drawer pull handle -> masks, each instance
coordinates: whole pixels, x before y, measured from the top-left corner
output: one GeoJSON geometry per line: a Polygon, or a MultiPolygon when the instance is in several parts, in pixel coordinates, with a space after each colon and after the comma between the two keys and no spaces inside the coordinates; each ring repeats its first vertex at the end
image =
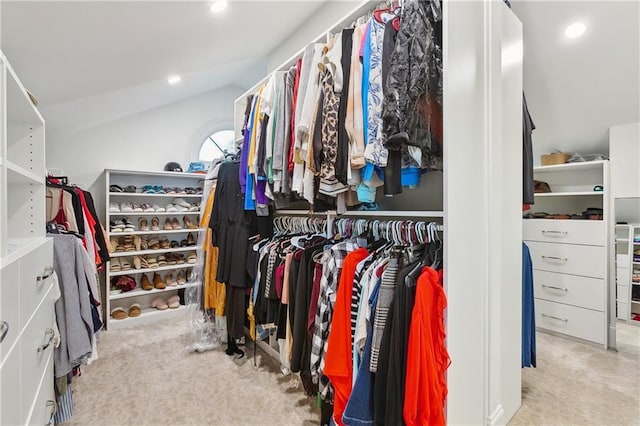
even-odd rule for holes
{"type": "Polygon", "coordinates": [[[556,235],[560,237],[564,237],[567,236],[568,232],[566,231],[561,231],[545,230],[540,231],[544,234],[547,234],[556,235]]]}
{"type": "Polygon", "coordinates": [[[45,331],[45,337],[49,337],[47,343],[38,347],[38,353],[41,353],[45,351],[52,343],[55,336],[54,330],[48,327],[45,331]]]}
{"type": "Polygon", "coordinates": [[[568,292],[568,290],[567,288],[552,286],[542,284],[543,289],[544,288],[547,288],[555,290],[559,290],[561,291],[568,292]]]}
{"type": "Polygon", "coordinates": [[[553,256],[544,256],[543,254],[542,259],[559,261],[560,262],[567,262],[569,258],[565,258],[553,256]]]}
{"type": "Polygon", "coordinates": [[[54,271],[54,268],[50,266],[46,267],[45,267],[43,275],[41,275],[37,276],[36,280],[38,283],[44,281],[53,275],[54,271]]]}
{"type": "Polygon", "coordinates": [[[4,340],[9,330],[9,325],[6,321],[2,321],[0,324],[0,344],[4,340]]]}
{"type": "Polygon", "coordinates": [[[568,322],[568,319],[558,317],[551,315],[547,315],[549,314],[542,313],[542,316],[547,318],[554,319],[559,321],[568,322]]]}
{"type": "Polygon", "coordinates": [[[57,404],[55,401],[51,400],[47,400],[46,403],[46,408],[51,410],[51,415],[50,413],[49,422],[44,426],[53,426],[54,424],[54,417],[57,412],[57,404]]]}

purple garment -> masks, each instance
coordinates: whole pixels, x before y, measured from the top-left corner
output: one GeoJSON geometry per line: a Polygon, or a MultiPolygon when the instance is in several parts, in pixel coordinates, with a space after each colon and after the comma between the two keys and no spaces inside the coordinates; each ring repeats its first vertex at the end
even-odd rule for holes
{"type": "MultiPolygon", "coordinates": [[[[256,195],[256,204],[264,206],[268,205],[269,201],[265,194],[267,181],[266,178],[259,177],[257,181],[256,190],[255,189],[256,195]]],[[[252,177],[255,175],[251,175],[252,177]]]]}

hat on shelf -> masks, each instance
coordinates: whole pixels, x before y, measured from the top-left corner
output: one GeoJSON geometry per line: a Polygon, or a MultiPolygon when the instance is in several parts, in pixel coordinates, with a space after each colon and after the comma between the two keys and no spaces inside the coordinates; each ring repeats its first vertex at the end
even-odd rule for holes
{"type": "Polygon", "coordinates": [[[179,163],[175,162],[169,162],[164,166],[164,170],[167,171],[177,172],[181,172],[183,171],[181,166],[179,163]]]}
{"type": "Polygon", "coordinates": [[[205,165],[204,162],[198,161],[194,162],[189,163],[188,173],[197,173],[206,174],[207,170],[205,165]]]}

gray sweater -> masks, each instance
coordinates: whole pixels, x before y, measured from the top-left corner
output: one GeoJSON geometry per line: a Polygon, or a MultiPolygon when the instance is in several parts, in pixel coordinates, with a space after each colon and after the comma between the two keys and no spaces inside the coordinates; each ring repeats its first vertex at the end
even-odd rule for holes
{"type": "Polygon", "coordinates": [[[61,339],[61,343],[54,353],[54,368],[56,377],[64,376],[81,364],[83,360],[91,355],[92,347],[93,326],[89,288],[89,283],[84,263],[87,258],[82,255],[83,246],[81,241],[75,236],[54,234],[54,253],[54,267],[59,279],[59,283],[61,294],[55,305],[56,316],[61,339]]]}

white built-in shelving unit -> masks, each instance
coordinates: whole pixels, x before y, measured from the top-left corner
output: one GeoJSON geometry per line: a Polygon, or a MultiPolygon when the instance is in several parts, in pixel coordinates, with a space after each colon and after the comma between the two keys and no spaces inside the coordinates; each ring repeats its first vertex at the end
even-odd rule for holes
{"type": "Polygon", "coordinates": [[[640,225],[636,224],[616,225],[616,246],[615,261],[616,283],[616,297],[617,319],[640,326],[640,225]]]}
{"type": "Polygon", "coordinates": [[[106,293],[105,314],[108,330],[132,326],[146,322],[152,322],[162,318],[179,316],[185,312],[183,305],[176,309],[157,310],[151,307],[152,301],[158,297],[166,300],[181,290],[201,284],[192,280],[183,285],[167,286],[163,289],[142,290],[139,284],[144,273],[153,285],[154,274],[160,274],[164,282],[167,273],[171,273],[175,279],[179,271],[185,275],[200,264],[187,262],[188,255],[196,254],[198,243],[204,228],[188,229],[183,222],[183,216],[188,217],[191,222],[200,226],[200,210],[177,212],[114,212],[109,209],[110,203],[146,203],[165,207],[175,199],[180,198],[191,204],[201,202],[202,194],[158,194],[140,193],[141,188],[147,185],[160,186],[167,188],[202,188],[204,175],[191,173],[167,172],[152,172],[117,170],[105,170],[106,182],[106,219],[107,235],[110,243],[126,236],[149,240],[165,238],[179,243],[187,238],[189,232],[193,235],[196,245],[164,248],[127,251],[113,251],[111,255],[112,259],[127,260],[132,269],[111,271],[112,261],[108,263],[106,270],[106,293]],[[184,255],[185,263],[148,268],[134,269],[133,256],[157,258],[171,253],[184,255]],[[121,320],[113,319],[110,314],[114,308],[120,307],[127,311],[135,302],[142,307],[142,314],[137,317],[131,317],[121,320]],[[127,275],[136,280],[137,288],[131,291],[121,292],[112,288],[112,279],[127,275]],[[135,225],[135,230],[126,232],[112,232],[110,222],[127,218],[135,225]],[[158,217],[160,229],[143,231],[139,229],[139,219],[145,218],[150,230],[153,217],[158,217]],[[177,218],[182,229],[163,230],[164,220],[177,218]],[[138,188],[137,192],[110,192],[110,185],[117,185],[123,188],[130,185],[138,188]]]}
{"type": "Polygon", "coordinates": [[[50,424],[55,408],[52,332],[55,327],[54,306],[56,295],[53,278],[53,241],[45,237],[45,122],[4,55],[0,50],[0,425],[50,424]]]}
{"type": "Polygon", "coordinates": [[[612,235],[609,186],[609,164],[607,160],[534,167],[534,179],[548,183],[552,192],[535,194],[535,203],[532,212],[552,215],[570,215],[573,219],[525,219],[523,225],[523,238],[531,250],[534,272],[536,326],[540,329],[561,334],[607,346],[609,326],[610,269],[609,264],[610,239],[612,235]],[[602,209],[602,218],[594,220],[576,218],[589,208],[602,209]]]}

